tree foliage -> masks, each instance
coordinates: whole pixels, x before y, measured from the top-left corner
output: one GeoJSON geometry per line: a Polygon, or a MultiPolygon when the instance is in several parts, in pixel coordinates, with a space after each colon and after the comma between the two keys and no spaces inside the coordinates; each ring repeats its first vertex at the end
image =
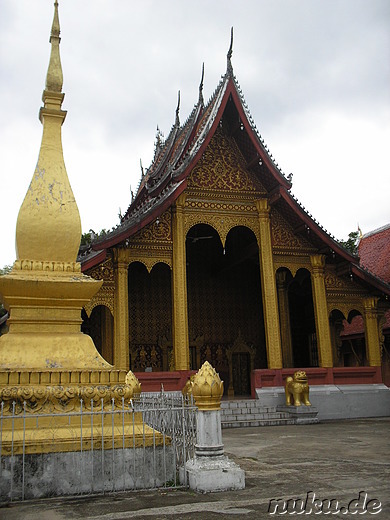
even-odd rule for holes
{"type": "Polygon", "coordinates": [[[354,231],[349,233],[348,238],[346,241],[340,240],[340,244],[349,252],[354,255],[358,255],[358,246],[360,238],[360,234],[359,231],[354,231]]]}
{"type": "Polygon", "coordinates": [[[10,274],[8,273],[10,273],[12,269],[12,265],[6,265],[1,268],[0,269],[0,275],[10,274]]]}
{"type": "Polygon", "coordinates": [[[108,230],[104,229],[97,233],[95,233],[94,230],[90,229],[87,233],[83,233],[81,237],[81,241],[79,245],[84,246],[91,244],[94,239],[100,238],[106,235],[108,230]]]}

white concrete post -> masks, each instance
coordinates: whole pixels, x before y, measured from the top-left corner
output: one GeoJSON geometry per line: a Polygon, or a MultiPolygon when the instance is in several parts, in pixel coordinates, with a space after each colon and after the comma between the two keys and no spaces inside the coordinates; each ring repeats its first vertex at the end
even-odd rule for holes
{"type": "MultiPolygon", "coordinates": [[[[228,459],[224,454],[222,438],[220,405],[223,392],[223,383],[213,367],[206,361],[195,376],[191,384],[192,394],[198,407],[197,422],[197,442],[195,448],[195,456],[193,460],[187,461],[185,468],[186,475],[190,488],[198,492],[204,492],[233,490],[245,488],[245,473],[238,465],[228,459]]],[[[181,480],[185,481],[184,469],[182,467],[181,480]]]]}

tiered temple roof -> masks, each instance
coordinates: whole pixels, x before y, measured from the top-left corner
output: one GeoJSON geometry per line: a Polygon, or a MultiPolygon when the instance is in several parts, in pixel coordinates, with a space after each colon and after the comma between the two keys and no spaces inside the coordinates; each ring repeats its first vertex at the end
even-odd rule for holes
{"type": "Polygon", "coordinates": [[[179,118],[180,95],[176,113],[176,118],[167,138],[163,141],[159,130],[152,164],[142,175],[137,192],[119,224],[109,232],[93,241],[90,248],[80,258],[84,272],[105,259],[107,249],[125,244],[127,240],[141,229],[157,219],[169,208],[186,188],[189,175],[203,155],[218,126],[222,126],[234,139],[246,162],[246,167],[265,189],[271,205],[275,205],[293,227],[295,234],[305,237],[321,252],[330,255],[342,275],[347,273],[380,294],[390,294],[390,285],[376,276],[366,268],[361,267],[357,256],[352,255],[330,234],[321,225],[302,205],[291,192],[292,184],[292,175],[285,176],[275,160],[259,132],[251,115],[238,82],[234,74],[231,61],[232,47],[230,47],[227,57],[227,68],[218,85],[208,102],[204,104],[203,93],[203,69],[198,100],[186,121],[181,126],[179,118]]]}

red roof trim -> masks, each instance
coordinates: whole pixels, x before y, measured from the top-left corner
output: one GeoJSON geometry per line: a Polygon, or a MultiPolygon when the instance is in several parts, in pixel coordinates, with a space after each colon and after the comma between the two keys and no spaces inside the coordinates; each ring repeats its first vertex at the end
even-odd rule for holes
{"type": "Polygon", "coordinates": [[[114,246],[131,236],[153,221],[171,206],[171,205],[180,195],[186,187],[186,183],[185,181],[180,184],[172,194],[160,205],[156,206],[154,210],[148,215],[143,219],[135,223],[130,227],[124,230],[120,233],[107,239],[106,241],[103,241],[98,244],[92,246],[92,248],[96,247],[96,249],[113,247],[114,246]]]}
{"type": "Polygon", "coordinates": [[[242,122],[255,148],[262,160],[266,165],[277,181],[280,184],[287,189],[291,189],[291,184],[277,169],[264,148],[259,142],[259,140],[251,125],[243,108],[241,99],[236,89],[234,82],[230,78],[228,89],[231,94],[234,101],[242,122]]]}
{"type": "Polygon", "coordinates": [[[231,80],[229,79],[227,86],[216,115],[214,121],[205,138],[202,144],[195,155],[193,159],[179,176],[176,176],[178,180],[186,178],[199,161],[210,142],[214,134],[222,116],[226,106],[229,97],[227,93],[231,80]]]}
{"type": "Polygon", "coordinates": [[[290,207],[301,219],[303,224],[306,224],[310,230],[314,232],[320,239],[340,256],[349,262],[353,263],[358,261],[357,259],[337,243],[337,241],[330,237],[328,233],[323,229],[319,225],[319,224],[312,220],[302,207],[298,203],[292,196],[290,192],[284,189],[280,189],[279,193],[283,199],[290,207]]]}
{"type": "Polygon", "coordinates": [[[82,264],[81,268],[82,272],[84,272],[90,269],[96,265],[102,262],[106,259],[107,253],[107,251],[108,250],[104,249],[95,255],[89,258],[83,263],[82,264]]]}
{"type": "Polygon", "coordinates": [[[352,264],[351,269],[351,273],[358,278],[362,280],[371,286],[374,287],[385,295],[390,296],[390,285],[375,276],[375,274],[366,271],[359,266],[352,264]]]}

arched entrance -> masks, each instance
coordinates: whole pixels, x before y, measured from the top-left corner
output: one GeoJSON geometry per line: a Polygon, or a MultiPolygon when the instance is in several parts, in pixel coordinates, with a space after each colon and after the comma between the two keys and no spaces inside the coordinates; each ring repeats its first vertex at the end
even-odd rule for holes
{"type": "Polygon", "coordinates": [[[289,310],[290,316],[291,337],[294,367],[318,367],[318,352],[317,348],[315,318],[312,289],[310,272],[305,269],[299,269],[294,278],[290,281],[288,289],[289,310]]]}
{"type": "Polygon", "coordinates": [[[83,322],[81,328],[82,332],[89,335],[92,338],[97,350],[108,363],[112,364],[114,363],[113,354],[113,317],[109,309],[103,305],[99,305],[94,307],[89,318],[83,308],[82,315],[83,322]]]}
{"type": "Polygon", "coordinates": [[[129,267],[128,272],[129,304],[129,329],[130,369],[137,371],[160,371],[169,369],[169,348],[166,344],[162,345],[161,338],[171,337],[172,321],[172,311],[171,272],[169,266],[163,263],[156,263],[149,273],[145,265],[140,262],[132,262],[129,267]]]}
{"type": "MultiPolygon", "coordinates": [[[[255,368],[267,368],[258,248],[256,238],[251,230],[242,226],[233,228],[228,234],[224,248],[216,230],[207,224],[198,224],[189,230],[186,239],[188,318],[190,339],[194,337],[203,337],[203,343],[200,355],[200,362],[207,360],[216,368],[225,383],[225,393],[230,383],[229,361],[227,354],[240,334],[244,342],[255,351],[255,368]]],[[[237,352],[240,364],[241,386],[234,385],[241,395],[250,395],[250,377],[251,363],[250,356],[243,352],[237,352]]],[[[192,365],[193,369],[200,368],[192,365]]]]}
{"type": "Polygon", "coordinates": [[[334,330],[334,343],[336,347],[335,365],[349,367],[367,366],[368,362],[366,353],[365,336],[365,329],[363,317],[358,310],[351,310],[348,314],[347,320],[339,309],[334,309],[330,316],[330,320],[331,330],[334,330]]]}

